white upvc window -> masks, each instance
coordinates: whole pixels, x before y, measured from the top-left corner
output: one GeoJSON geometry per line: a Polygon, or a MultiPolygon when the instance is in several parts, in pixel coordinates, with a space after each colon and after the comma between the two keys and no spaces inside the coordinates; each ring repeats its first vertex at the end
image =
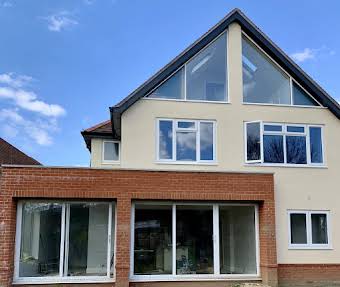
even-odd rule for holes
{"type": "Polygon", "coordinates": [[[329,211],[317,211],[295,210],[288,210],[288,218],[289,248],[294,249],[331,249],[330,215],[329,211]]]}
{"type": "Polygon", "coordinates": [[[39,201],[28,200],[26,201],[19,201],[17,211],[17,221],[14,278],[13,283],[18,284],[46,284],[69,283],[78,283],[86,281],[88,283],[113,282],[115,277],[115,235],[116,225],[115,204],[111,202],[70,202],[43,200],[39,201]]]}
{"type": "Polygon", "coordinates": [[[249,164],[277,165],[296,166],[325,166],[323,131],[323,125],[291,124],[273,123],[258,121],[252,121],[250,122],[245,122],[245,162],[249,164]]]}
{"type": "Polygon", "coordinates": [[[216,163],[216,122],[208,120],[169,119],[157,119],[156,131],[156,146],[157,162],[164,163],[169,163],[192,164],[198,163],[203,164],[212,164],[216,163]]]}
{"type": "Polygon", "coordinates": [[[102,144],[102,163],[105,164],[118,164],[120,161],[120,142],[116,141],[108,140],[104,140],[102,144]]]}
{"type": "Polygon", "coordinates": [[[165,281],[230,279],[249,279],[256,280],[260,278],[259,261],[259,241],[258,208],[257,204],[231,204],[176,202],[163,202],[137,201],[132,204],[131,219],[131,230],[130,281],[165,281]]]}

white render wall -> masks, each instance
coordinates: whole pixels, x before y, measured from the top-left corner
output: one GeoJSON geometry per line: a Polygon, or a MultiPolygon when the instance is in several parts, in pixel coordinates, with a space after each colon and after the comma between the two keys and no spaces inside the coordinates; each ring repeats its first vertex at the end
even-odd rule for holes
{"type": "Polygon", "coordinates": [[[123,114],[122,121],[121,164],[109,166],[101,164],[102,146],[102,140],[98,139],[93,140],[91,166],[96,167],[146,169],[179,170],[236,171],[265,172],[275,172],[276,217],[277,229],[278,263],[340,263],[340,189],[339,185],[340,169],[340,121],[330,112],[326,108],[314,107],[309,108],[242,104],[243,97],[242,86],[241,37],[241,27],[237,24],[232,24],[229,28],[228,37],[229,100],[231,104],[211,103],[200,103],[144,99],[139,101],[123,114]],[[324,124],[325,154],[326,168],[311,167],[273,167],[247,166],[244,162],[244,121],[261,120],[271,122],[305,124],[324,124]],[[217,165],[198,165],[162,164],[156,163],[156,121],[158,117],[168,118],[191,119],[204,119],[217,120],[217,165]],[[288,250],[288,220],[287,213],[288,209],[329,210],[331,217],[331,232],[332,250],[288,250]]]}

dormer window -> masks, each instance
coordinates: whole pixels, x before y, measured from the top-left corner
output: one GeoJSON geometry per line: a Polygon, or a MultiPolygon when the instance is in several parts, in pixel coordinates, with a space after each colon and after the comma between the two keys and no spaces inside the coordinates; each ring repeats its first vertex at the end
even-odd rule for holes
{"type": "Polygon", "coordinates": [[[119,142],[115,141],[103,141],[103,145],[102,162],[110,164],[111,163],[119,163],[120,157],[120,147],[119,142]]]}

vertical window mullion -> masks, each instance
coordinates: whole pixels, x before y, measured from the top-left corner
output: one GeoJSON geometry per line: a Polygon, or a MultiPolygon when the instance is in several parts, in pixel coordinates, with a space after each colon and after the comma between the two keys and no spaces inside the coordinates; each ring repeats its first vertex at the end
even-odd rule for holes
{"type": "Polygon", "coordinates": [[[187,74],[186,72],[187,68],[185,63],[184,68],[184,101],[188,100],[187,99],[187,74]]]}
{"type": "Polygon", "coordinates": [[[311,212],[306,212],[306,219],[307,235],[307,244],[308,246],[312,246],[312,231],[311,216],[311,212]]]}
{"type": "Polygon", "coordinates": [[[15,247],[16,245],[15,252],[15,265],[14,278],[19,278],[20,256],[21,251],[22,223],[22,210],[23,206],[22,202],[19,202],[17,208],[16,235],[16,242],[15,247]]]}
{"type": "Polygon", "coordinates": [[[197,121],[196,124],[196,161],[200,161],[200,153],[201,155],[200,148],[200,121],[197,121]]]}
{"type": "Polygon", "coordinates": [[[283,137],[283,144],[284,160],[284,164],[287,164],[287,142],[286,137],[286,133],[284,130],[283,137]]]}
{"type": "Polygon", "coordinates": [[[70,204],[65,204],[66,211],[65,216],[65,242],[64,247],[65,245],[64,258],[64,276],[67,276],[68,272],[69,246],[69,236],[70,218],[70,204]]]}
{"type": "Polygon", "coordinates": [[[172,207],[172,275],[176,275],[176,204],[173,204],[172,207]]]}
{"type": "MultiPolygon", "coordinates": [[[[130,277],[134,275],[134,260],[135,240],[135,205],[136,204],[132,203],[131,210],[131,224],[130,222],[131,228],[131,235],[130,258],[130,277]]],[[[117,229],[116,232],[117,234],[117,229]]]]}
{"type": "Polygon", "coordinates": [[[220,273],[220,250],[219,241],[220,243],[219,237],[219,206],[216,204],[214,204],[213,207],[213,248],[214,254],[213,258],[214,264],[214,273],[215,275],[219,275],[220,273]]]}
{"type": "Polygon", "coordinates": [[[306,126],[305,130],[306,134],[306,150],[307,156],[306,154],[307,160],[307,164],[311,164],[311,157],[310,140],[310,135],[309,126],[306,126]]]}
{"type": "Polygon", "coordinates": [[[111,268],[111,243],[112,237],[111,239],[112,227],[112,203],[109,204],[108,219],[108,232],[107,249],[107,277],[110,278],[111,268]]]}
{"type": "Polygon", "coordinates": [[[172,160],[175,161],[176,161],[177,155],[177,148],[176,144],[177,140],[176,141],[177,134],[177,130],[176,125],[177,127],[177,122],[176,120],[172,120],[172,134],[173,132],[172,137],[173,144],[172,155],[172,160]]]}
{"type": "Polygon", "coordinates": [[[64,264],[65,246],[65,229],[66,211],[66,206],[64,203],[62,206],[62,210],[61,227],[61,232],[60,255],[60,261],[59,272],[59,276],[62,277],[64,276],[64,271],[63,273],[64,268],[64,264]]]}
{"type": "Polygon", "coordinates": [[[257,275],[260,276],[260,239],[259,232],[260,228],[259,219],[259,207],[256,203],[255,208],[255,231],[256,249],[256,267],[257,275]]]}
{"type": "Polygon", "coordinates": [[[263,121],[260,121],[260,162],[263,163],[264,163],[264,126],[263,121]]]}

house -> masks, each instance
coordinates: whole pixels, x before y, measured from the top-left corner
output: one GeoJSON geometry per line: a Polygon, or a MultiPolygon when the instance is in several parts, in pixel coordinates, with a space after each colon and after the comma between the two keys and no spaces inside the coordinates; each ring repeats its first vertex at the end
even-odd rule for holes
{"type": "Polygon", "coordinates": [[[31,157],[30,157],[0,137],[0,166],[4,164],[26,165],[41,165],[40,163],[31,157]]]}
{"type": "Polygon", "coordinates": [[[3,167],[0,207],[1,236],[0,257],[0,286],[22,286],[43,285],[140,287],[191,286],[236,286],[243,282],[262,282],[271,286],[340,286],[340,230],[336,223],[340,221],[338,180],[340,160],[340,106],[242,13],[236,9],[130,95],[110,109],[110,120],[83,131],[82,135],[91,154],[91,168],[43,167],[3,167]]]}

